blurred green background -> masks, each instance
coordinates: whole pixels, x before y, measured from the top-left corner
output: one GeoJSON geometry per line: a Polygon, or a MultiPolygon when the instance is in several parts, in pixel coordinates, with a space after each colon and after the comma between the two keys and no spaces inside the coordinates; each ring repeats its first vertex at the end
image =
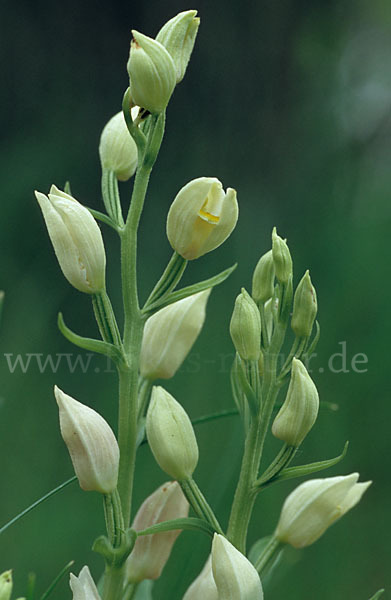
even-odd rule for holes
{"type": "MultiPolygon", "coordinates": [[[[211,275],[237,261],[240,267],[210,298],[206,325],[187,362],[167,387],[194,417],[233,406],[228,375],[232,349],[227,329],[235,296],[243,285],[249,288],[253,269],[261,253],[269,249],[272,225],[287,237],[294,260],[296,282],[308,267],[318,294],[322,334],[312,372],[322,399],[339,405],[339,411],[322,410],[295,463],[334,457],[350,439],[349,453],[342,463],[322,474],[328,476],[359,471],[361,479],[375,482],[360,504],[310,549],[289,553],[283,573],[266,587],[266,599],[367,600],[380,587],[390,586],[390,438],[389,361],[391,133],[391,3],[387,0],[198,1],[191,6],[172,0],[136,3],[114,0],[109,3],[75,0],[65,2],[2,0],[0,25],[2,94],[0,156],[1,169],[0,286],[7,294],[0,340],[0,446],[1,450],[0,525],[74,473],[59,431],[57,410],[52,391],[54,384],[101,412],[115,426],[116,378],[102,359],[92,356],[85,373],[80,365],[70,370],[65,354],[73,364],[77,351],[57,332],[56,315],[61,309],[68,325],[83,335],[96,334],[89,298],[70,288],[59,269],[32,190],[47,191],[52,181],[61,186],[69,178],[74,195],[82,202],[101,210],[98,142],[102,126],[119,109],[127,81],[126,64],[132,27],[154,37],[162,24],[180,10],[197,7],[202,20],[197,43],[186,77],[176,90],[168,108],[166,139],[152,178],[140,234],[140,287],[144,298],[171,255],[165,235],[165,216],[175,193],[192,178],[212,175],[238,190],[241,214],[237,229],[223,247],[188,266],[186,284],[211,275]],[[363,352],[368,362],[353,370],[352,357],[363,352]],[[32,355],[26,372],[13,364],[18,354],[26,361],[32,355]],[[50,353],[55,363],[39,369],[37,354],[44,361],[50,353]],[[329,358],[346,349],[346,366],[340,356],[329,358]]],[[[13,567],[16,595],[24,595],[27,573],[35,571],[41,593],[68,560],[75,559],[74,573],[87,563],[98,578],[102,562],[89,549],[104,527],[100,497],[71,485],[0,536],[0,572],[13,567]]],[[[242,432],[238,417],[197,427],[201,458],[195,477],[225,524],[241,460],[242,432]]],[[[186,532],[180,536],[167,568],[155,588],[155,600],[179,600],[206,557],[209,543],[201,534],[186,532]]],[[[250,543],[273,530],[284,498],[298,484],[294,480],[272,488],[259,498],[251,528],[250,543]]],[[[136,505],[167,478],[154,464],[147,447],[141,448],[137,470],[136,505]]],[[[109,259],[108,282],[113,301],[120,313],[118,241],[105,227],[105,242],[109,259]]],[[[71,597],[65,579],[54,594],[60,600],[71,597]]],[[[129,186],[123,185],[123,199],[129,197],[129,186]]]]}

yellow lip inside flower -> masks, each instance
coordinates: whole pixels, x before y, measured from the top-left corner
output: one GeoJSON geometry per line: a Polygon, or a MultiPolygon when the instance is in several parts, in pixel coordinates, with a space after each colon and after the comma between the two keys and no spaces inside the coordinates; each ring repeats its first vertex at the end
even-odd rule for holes
{"type": "Polygon", "coordinates": [[[195,259],[216,248],[224,242],[235,227],[238,216],[238,208],[235,190],[229,188],[225,192],[220,181],[215,178],[201,177],[190,182],[180,190],[171,207],[167,219],[167,235],[171,245],[180,255],[189,260],[195,259]]]}

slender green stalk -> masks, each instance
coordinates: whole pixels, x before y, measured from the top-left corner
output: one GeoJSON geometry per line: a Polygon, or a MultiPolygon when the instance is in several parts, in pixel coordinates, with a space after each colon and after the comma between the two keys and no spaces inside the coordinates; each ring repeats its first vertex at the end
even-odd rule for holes
{"type": "Polygon", "coordinates": [[[136,583],[132,584],[128,584],[128,585],[125,589],[124,595],[123,596],[123,600],[131,600],[135,597],[137,590],[139,586],[139,583],[136,583]]]}
{"type": "Polygon", "coordinates": [[[191,477],[186,480],[179,482],[183,492],[197,516],[210,524],[216,532],[222,534],[223,532],[219,523],[213,511],[196,483],[192,477],[191,477]]]}
{"type": "Polygon", "coordinates": [[[280,551],[283,545],[276,537],[272,536],[261,554],[256,561],[254,565],[257,571],[262,575],[269,567],[272,563],[276,556],[280,551]]]}
{"type": "Polygon", "coordinates": [[[119,567],[111,566],[106,568],[104,577],[103,600],[120,600],[123,595],[123,575],[124,567],[119,567]]]}
{"type": "Polygon", "coordinates": [[[138,377],[138,371],[144,320],[140,311],[137,286],[137,233],[151,171],[159,151],[164,131],[164,114],[157,116],[151,116],[152,122],[144,154],[139,156],[139,167],[136,174],[131,202],[125,225],[121,232],[121,272],[124,310],[124,332],[123,341],[126,366],[119,369],[119,410],[118,439],[120,450],[120,462],[118,488],[121,500],[125,527],[130,523],[132,493],[137,445],[138,377]]]}

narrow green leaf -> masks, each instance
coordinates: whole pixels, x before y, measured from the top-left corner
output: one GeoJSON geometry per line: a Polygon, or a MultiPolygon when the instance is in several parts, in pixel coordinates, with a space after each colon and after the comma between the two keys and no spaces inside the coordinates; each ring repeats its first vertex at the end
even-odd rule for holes
{"type": "Polygon", "coordinates": [[[28,576],[27,581],[26,600],[34,600],[35,595],[36,575],[35,573],[29,573],[28,576]]]}
{"type": "MultiPolygon", "coordinates": [[[[230,410],[225,410],[210,414],[201,416],[197,418],[191,420],[192,425],[197,425],[227,417],[240,415],[238,409],[232,409],[230,410]]],[[[137,447],[148,443],[145,434],[145,417],[144,420],[141,420],[137,435],[137,447]]]]}
{"type": "Polygon", "coordinates": [[[210,536],[213,537],[215,530],[205,521],[201,519],[193,517],[183,518],[170,520],[159,523],[141,531],[137,532],[138,536],[143,535],[151,535],[156,533],[177,530],[191,530],[204,532],[210,536]]]}
{"type": "Polygon", "coordinates": [[[66,326],[61,312],[58,316],[58,326],[61,332],[64,336],[67,339],[73,344],[86,350],[106,355],[118,365],[123,359],[121,352],[116,346],[107,342],[90,338],[83,337],[75,333],[66,326]]]}
{"type": "Polygon", "coordinates": [[[316,331],[313,339],[309,346],[305,351],[302,358],[309,357],[312,355],[315,350],[319,340],[320,336],[320,325],[318,321],[316,321],[316,331]]]}
{"type": "Polygon", "coordinates": [[[74,563],[73,559],[64,567],[50,585],[46,592],[41,596],[40,600],[46,600],[51,594],[52,593],[59,582],[71,567],[74,563]]]}
{"type": "Polygon", "coordinates": [[[94,218],[106,224],[118,232],[120,230],[119,229],[115,222],[107,215],[101,212],[94,209],[88,208],[90,207],[84,207],[87,208],[94,218]]]}
{"type": "Polygon", "coordinates": [[[380,598],[383,594],[385,590],[383,589],[381,589],[377,591],[375,595],[370,598],[370,600],[378,600],[378,598],[380,598]]]}
{"type": "Polygon", "coordinates": [[[2,314],[4,302],[4,297],[5,295],[4,291],[0,290],[0,326],[1,324],[2,314]]]}
{"type": "Polygon", "coordinates": [[[338,463],[345,457],[348,448],[349,442],[347,441],[341,454],[334,458],[322,461],[315,462],[310,464],[287,468],[282,470],[277,476],[277,477],[267,482],[264,487],[272,483],[273,483],[293,478],[301,477],[310,474],[314,473],[321,470],[326,469],[338,463]]]}
{"type": "Polygon", "coordinates": [[[211,414],[201,416],[194,419],[192,419],[192,424],[195,425],[204,423],[223,418],[233,416],[237,416],[240,412],[236,409],[233,409],[229,410],[225,410],[214,413],[209,413],[211,414]]]}
{"type": "Polygon", "coordinates": [[[148,306],[148,314],[168,305],[190,296],[194,294],[218,285],[225,281],[236,268],[237,264],[234,265],[214,276],[205,280],[178,290],[169,294],[168,296],[165,296],[160,300],[148,306]]]}
{"type": "Polygon", "coordinates": [[[46,500],[54,495],[63,489],[71,483],[76,481],[77,477],[73,476],[43,496],[21,512],[0,528],[0,535],[20,519],[42,503],[46,500]]]}

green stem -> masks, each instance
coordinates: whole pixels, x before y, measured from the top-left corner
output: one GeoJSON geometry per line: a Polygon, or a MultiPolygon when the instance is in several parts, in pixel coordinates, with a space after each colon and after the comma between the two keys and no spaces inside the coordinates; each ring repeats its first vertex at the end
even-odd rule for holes
{"type": "Polygon", "coordinates": [[[139,156],[139,167],[136,175],[131,202],[125,225],[121,232],[121,271],[124,312],[124,334],[123,339],[126,367],[119,369],[119,413],[118,436],[120,451],[120,461],[118,487],[122,506],[125,527],[129,527],[131,511],[131,504],[137,445],[138,382],[138,370],[144,322],[139,306],[137,283],[137,233],[149,180],[150,174],[158,153],[164,132],[164,114],[157,116],[151,116],[151,127],[144,154],[139,156]]]}
{"type": "Polygon", "coordinates": [[[104,575],[104,579],[103,600],[120,600],[123,596],[123,577],[124,567],[107,566],[104,575]]]}
{"type": "Polygon", "coordinates": [[[261,555],[259,556],[254,565],[256,569],[259,573],[261,575],[266,571],[273,561],[276,555],[282,549],[283,544],[273,535],[265,547],[261,555]]]}
{"type": "MultiPolygon", "coordinates": [[[[138,379],[137,362],[133,359],[133,368],[124,367],[119,369],[119,409],[118,432],[118,440],[120,451],[120,462],[119,467],[118,490],[120,495],[125,528],[129,526],[131,513],[131,504],[137,445],[137,399],[138,379]]],[[[141,338],[138,342],[138,348],[141,343],[141,338]]],[[[136,355],[138,349],[134,349],[136,355]]]]}
{"type": "Polygon", "coordinates": [[[223,534],[222,529],[213,511],[196,483],[192,477],[191,477],[186,480],[179,482],[183,492],[197,516],[210,524],[217,533],[223,534]]]}

